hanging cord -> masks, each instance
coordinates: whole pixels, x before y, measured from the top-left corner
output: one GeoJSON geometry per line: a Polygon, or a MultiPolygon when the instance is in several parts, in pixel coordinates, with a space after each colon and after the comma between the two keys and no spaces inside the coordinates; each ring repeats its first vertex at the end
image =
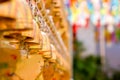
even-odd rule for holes
{"type": "Polygon", "coordinates": [[[25,45],[25,50],[27,51],[26,56],[28,58],[29,58],[30,52],[29,46],[26,44],[25,45]]]}

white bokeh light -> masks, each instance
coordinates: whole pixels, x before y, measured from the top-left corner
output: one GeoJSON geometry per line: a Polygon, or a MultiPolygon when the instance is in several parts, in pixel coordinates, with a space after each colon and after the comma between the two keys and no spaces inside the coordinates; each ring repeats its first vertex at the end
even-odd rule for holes
{"type": "Polygon", "coordinates": [[[107,31],[111,33],[114,32],[114,26],[112,25],[108,25],[107,30],[109,30],[107,31]]]}

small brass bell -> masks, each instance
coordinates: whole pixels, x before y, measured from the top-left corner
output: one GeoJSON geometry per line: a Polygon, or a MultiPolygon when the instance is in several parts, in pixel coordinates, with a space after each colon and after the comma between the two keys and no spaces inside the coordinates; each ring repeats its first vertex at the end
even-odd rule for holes
{"type": "Polygon", "coordinates": [[[42,50],[41,48],[40,53],[42,53],[43,57],[47,58],[51,58],[52,54],[51,55],[51,50],[50,41],[48,36],[45,32],[41,31],[42,39],[43,43],[42,41],[42,50]]]}

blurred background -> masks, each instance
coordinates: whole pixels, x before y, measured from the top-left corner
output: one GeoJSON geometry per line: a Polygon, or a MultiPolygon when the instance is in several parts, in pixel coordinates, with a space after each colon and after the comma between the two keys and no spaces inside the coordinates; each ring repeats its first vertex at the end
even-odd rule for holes
{"type": "Polygon", "coordinates": [[[73,45],[74,51],[73,49],[74,54],[73,67],[73,74],[74,80],[120,80],[120,71],[119,73],[120,67],[120,0],[65,0],[66,10],[66,14],[67,12],[68,19],[73,31],[73,45]]]}

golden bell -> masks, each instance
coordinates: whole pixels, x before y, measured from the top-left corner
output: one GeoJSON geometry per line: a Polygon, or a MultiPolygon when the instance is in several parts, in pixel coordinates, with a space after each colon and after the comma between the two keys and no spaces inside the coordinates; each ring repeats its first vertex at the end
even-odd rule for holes
{"type": "Polygon", "coordinates": [[[4,3],[0,5],[0,20],[1,18],[0,23],[5,23],[7,27],[6,28],[0,27],[0,30],[6,31],[7,30],[12,31],[10,30],[15,31],[17,31],[15,30],[20,31],[29,30],[33,28],[32,25],[33,27],[32,16],[31,11],[28,5],[25,1],[26,0],[12,0],[12,1],[4,3]],[[14,20],[9,20],[9,18],[16,19],[14,20]],[[11,6],[13,9],[10,9],[11,6]],[[9,12],[10,11],[12,12],[9,12]]]}
{"type": "Polygon", "coordinates": [[[49,62],[51,62],[55,63],[57,58],[56,54],[57,50],[55,49],[54,45],[51,44],[52,56],[49,60],[49,62]]]}
{"type": "MultiPolygon", "coordinates": [[[[28,32],[27,31],[22,31],[21,33],[20,31],[7,31],[3,33],[3,37],[11,42],[13,42],[13,43],[15,42],[16,43],[16,41],[21,41],[21,40],[33,40],[33,36],[32,35],[29,35],[27,36],[27,33],[29,34],[29,31],[28,32]],[[24,32],[26,33],[26,35],[22,35],[24,32]],[[15,41],[15,40],[17,40],[15,41]],[[13,41],[12,41],[13,40],[13,41]]],[[[31,30],[32,31],[32,30],[31,30]]],[[[17,43],[18,43],[18,42],[17,43]]]]}
{"type": "Polygon", "coordinates": [[[10,31],[4,32],[3,36],[5,36],[3,37],[9,40],[11,39],[15,39],[18,38],[16,39],[23,38],[23,41],[24,39],[26,43],[30,44],[31,42],[31,44],[35,43],[33,44],[37,43],[35,44],[39,43],[39,39],[38,35],[40,32],[40,31],[39,27],[35,21],[36,20],[33,20],[34,24],[33,26],[33,30],[23,31],[10,31]],[[30,42],[28,41],[33,40],[30,42]],[[36,35],[37,35],[37,36],[36,37],[36,35]]]}
{"type": "Polygon", "coordinates": [[[63,58],[60,53],[56,52],[57,60],[57,68],[59,68],[60,70],[61,66],[65,66],[63,64],[65,63],[63,58]]]}
{"type": "MultiPolygon", "coordinates": [[[[37,52],[34,50],[41,51],[43,46],[43,41],[41,31],[39,34],[39,44],[30,45],[28,44],[29,45],[29,49],[33,51],[34,53],[34,51],[37,52]]],[[[34,41],[34,40],[33,39],[33,41],[34,41]]]]}
{"type": "Polygon", "coordinates": [[[32,19],[34,18],[32,17],[32,13],[29,6],[28,5],[25,0],[18,0],[19,1],[19,4],[18,3],[16,7],[18,7],[17,10],[19,11],[17,12],[17,21],[15,26],[17,27],[15,29],[18,29],[19,30],[21,29],[21,30],[28,30],[28,29],[32,29],[33,28],[33,20],[32,19]],[[18,6],[19,6],[19,7],[18,6]]]}
{"type": "Polygon", "coordinates": [[[30,40],[24,40],[26,41],[24,42],[30,46],[35,45],[39,45],[40,43],[40,29],[38,25],[35,20],[33,20],[34,24],[33,29],[34,30],[30,31],[23,32],[22,36],[23,35],[27,37],[29,36],[33,37],[33,40],[29,41],[30,40]]]}
{"type": "Polygon", "coordinates": [[[57,60],[59,65],[57,67],[62,70],[66,70],[64,69],[70,70],[70,67],[68,63],[60,53],[56,52],[57,60]]]}
{"type": "Polygon", "coordinates": [[[11,18],[12,19],[16,19],[16,14],[17,6],[16,2],[17,4],[17,0],[11,0],[13,1],[6,0],[0,0],[0,3],[2,1],[3,2],[4,1],[5,3],[1,3],[0,6],[0,17],[11,18]],[[6,1],[7,1],[8,2],[6,2],[6,1]]]}
{"type": "Polygon", "coordinates": [[[47,58],[51,58],[51,50],[50,41],[48,36],[45,32],[41,31],[42,39],[43,43],[42,41],[42,50],[40,50],[40,53],[44,54],[43,55],[43,57],[47,58]]]}

